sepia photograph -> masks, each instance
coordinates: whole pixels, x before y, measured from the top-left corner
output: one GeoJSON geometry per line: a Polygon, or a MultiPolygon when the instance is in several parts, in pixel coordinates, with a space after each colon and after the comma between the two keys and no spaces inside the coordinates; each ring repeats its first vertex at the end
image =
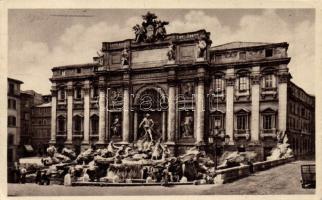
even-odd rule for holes
{"type": "Polygon", "coordinates": [[[72,8],[11,8],[7,10],[7,132],[6,151],[7,196],[109,196],[190,195],[316,195],[316,92],[315,88],[316,28],[316,8],[235,8],[180,9],[142,8],[72,8]]]}

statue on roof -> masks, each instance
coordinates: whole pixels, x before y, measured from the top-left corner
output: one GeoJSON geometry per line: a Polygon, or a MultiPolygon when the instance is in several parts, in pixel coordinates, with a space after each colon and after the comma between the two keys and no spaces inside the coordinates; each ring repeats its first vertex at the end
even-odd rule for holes
{"type": "Polygon", "coordinates": [[[207,44],[204,38],[203,37],[199,37],[198,40],[197,45],[196,43],[197,51],[197,59],[202,59],[204,58],[207,45],[207,44]]]}
{"type": "Polygon", "coordinates": [[[166,21],[157,20],[158,17],[153,13],[149,12],[146,13],[148,14],[142,16],[143,21],[141,25],[137,24],[133,27],[133,29],[135,33],[135,42],[139,43],[142,42],[153,42],[161,40],[164,40],[166,33],[165,25],[167,25],[170,23],[166,21]]]}

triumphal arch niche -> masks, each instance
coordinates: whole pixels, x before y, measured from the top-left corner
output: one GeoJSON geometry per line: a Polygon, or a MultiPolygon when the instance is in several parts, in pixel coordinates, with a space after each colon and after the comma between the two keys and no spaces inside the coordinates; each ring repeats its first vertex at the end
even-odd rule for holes
{"type": "Polygon", "coordinates": [[[203,30],[181,34],[177,33],[167,34],[165,26],[170,23],[158,20],[157,16],[148,12],[143,18],[142,25],[137,24],[133,28],[136,38],[113,42],[103,42],[101,52],[94,60],[98,65],[96,73],[100,89],[99,106],[100,119],[105,116],[105,120],[100,120],[101,126],[100,130],[106,134],[105,141],[113,140],[120,143],[130,143],[146,137],[150,140],[159,140],[180,151],[188,147],[196,145],[204,145],[205,132],[206,128],[205,112],[206,98],[205,90],[209,87],[208,75],[207,71],[209,67],[209,48],[211,44],[210,33],[203,30]],[[102,108],[104,103],[108,103],[108,111],[102,108]],[[108,97],[108,101],[104,102],[103,96],[108,97]],[[105,132],[103,123],[108,123],[105,132]]]}

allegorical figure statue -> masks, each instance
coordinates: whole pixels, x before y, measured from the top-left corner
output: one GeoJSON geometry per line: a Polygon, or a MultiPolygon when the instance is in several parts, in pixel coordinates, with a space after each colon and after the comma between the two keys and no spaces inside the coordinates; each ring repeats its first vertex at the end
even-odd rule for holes
{"type": "Polygon", "coordinates": [[[194,90],[192,83],[186,83],[184,86],[184,96],[187,97],[192,97],[193,93],[194,93],[193,88],[194,90]]]}
{"type": "Polygon", "coordinates": [[[157,22],[156,20],[155,31],[155,38],[158,40],[164,40],[164,39],[166,35],[166,30],[164,26],[169,24],[169,22],[164,22],[160,20],[158,20],[157,22]]]}
{"type": "Polygon", "coordinates": [[[112,136],[120,136],[121,132],[121,125],[120,120],[118,116],[119,115],[116,115],[111,126],[112,136]]]}
{"type": "Polygon", "coordinates": [[[176,56],[175,50],[175,46],[171,43],[168,48],[167,57],[168,57],[168,61],[174,61],[176,56]]]}
{"type": "Polygon", "coordinates": [[[197,49],[197,58],[204,58],[205,53],[207,44],[206,43],[204,39],[200,38],[199,37],[198,42],[196,45],[197,49]]]}
{"type": "Polygon", "coordinates": [[[192,135],[193,129],[193,117],[192,117],[190,112],[187,112],[186,116],[184,117],[183,126],[184,131],[183,133],[183,137],[188,137],[192,135]]]}
{"type": "Polygon", "coordinates": [[[145,40],[145,37],[146,31],[144,27],[139,25],[140,24],[136,24],[133,28],[133,29],[135,33],[135,42],[137,43],[141,42],[145,40]]]}
{"type": "Polygon", "coordinates": [[[139,126],[140,129],[143,125],[143,128],[145,132],[144,138],[145,137],[148,135],[151,141],[153,140],[152,134],[154,123],[152,119],[151,119],[149,114],[146,114],[144,118],[142,120],[139,126]]]}
{"type": "Polygon", "coordinates": [[[129,51],[127,47],[124,47],[123,51],[121,53],[121,62],[122,66],[126,66],[129,65],[129,51]]]}

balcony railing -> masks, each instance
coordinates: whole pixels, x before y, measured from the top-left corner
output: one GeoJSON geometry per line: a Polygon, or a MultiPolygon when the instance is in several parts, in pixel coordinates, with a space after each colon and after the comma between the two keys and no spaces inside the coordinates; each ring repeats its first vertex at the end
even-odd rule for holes
{"type": "Polygon", "coordinates": [[[262,129],[261,132],[260,136],[262,139],[267,138],[275,138],[277,137],[276,133],[276,129],[274,128],[272,129],[262,129]]]}
{"type": "Polygon", "coordinates": [[[56,137],[62,138],[66,138],[67,136],[66,131],[58,131],[56,135],[56,137]]]}
{"type": "Polygon", "coordinates": [[[76,138],[83,138],[84,137],[83,132],[84,131],[73,131],[73,137],[76,138]]]}
{"type": "Polygon", "coordinates": [[[247,140],[251,139],[250,138],[250,130],[248,129],[235,129],[234,132],[234,138],[236,139],[245,138],[247,140]]]}

